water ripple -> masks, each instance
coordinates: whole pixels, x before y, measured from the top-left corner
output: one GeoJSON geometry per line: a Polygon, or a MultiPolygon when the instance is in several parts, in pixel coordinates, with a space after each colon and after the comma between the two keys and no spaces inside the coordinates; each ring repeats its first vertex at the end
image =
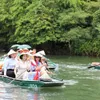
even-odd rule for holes
{"type": "Polygon", "coordinates": [[[75,80],[62,80],[64,81],[64,85],[74,85],[79,82],[75,80]]]}

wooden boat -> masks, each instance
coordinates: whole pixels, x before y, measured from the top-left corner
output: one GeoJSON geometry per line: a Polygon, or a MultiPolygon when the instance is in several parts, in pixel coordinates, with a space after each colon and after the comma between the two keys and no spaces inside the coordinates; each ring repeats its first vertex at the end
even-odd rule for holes
{"type": "Polygon", "coordinates": [[[48,68],[52,70],[55,70],[59,68],[59,65],[55,63],[52,63],[48,61],[48,68]]]}
{"type": "Polygon", "coordinates": [[[13,78],[6,76],[0,75],[0,80],[5,82],[9,84],[12,84],[26,87],[54,87],[61,86],[65,83],[64,82],[60,80],[52,79],[52,81],[48,81],[47,79],[47,81],[45,80],[39,81],[41,80],[31,80],[33,81],[27,80],[22,80],[13,78]]]}
{"type": "Polygon", "coordinates": [[[100,62],[92,62],[88,68],[92,68],[100,70],[100,62]]]}
{"type": "Polygon", "coordinates": [[[87,68],[92,68],[100,70],[100,66],[98,65],[91,65],[87,68]]]}

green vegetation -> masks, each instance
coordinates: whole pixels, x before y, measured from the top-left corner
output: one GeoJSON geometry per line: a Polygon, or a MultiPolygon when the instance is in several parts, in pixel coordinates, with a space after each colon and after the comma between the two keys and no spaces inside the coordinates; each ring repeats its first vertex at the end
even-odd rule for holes
{"type": "Polygon", "coordinates": [[[44,49],[52,54],[72,54],[79,55],[96,56],[100,56],[100,0],[1,0],[0,3],[0,47],[5,49],[9,48],[12,44],[17,43],[27,43],[34,47],[38,46],[44,48],[44,49]]]}

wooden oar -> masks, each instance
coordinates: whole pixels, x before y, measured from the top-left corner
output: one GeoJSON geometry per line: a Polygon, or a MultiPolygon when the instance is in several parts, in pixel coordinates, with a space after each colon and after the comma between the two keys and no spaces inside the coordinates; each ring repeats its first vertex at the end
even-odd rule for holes
{"type": "Polygon", "coordinates": [[[96,66],[89,66],[88,69],[95,67],[96,66]]]}

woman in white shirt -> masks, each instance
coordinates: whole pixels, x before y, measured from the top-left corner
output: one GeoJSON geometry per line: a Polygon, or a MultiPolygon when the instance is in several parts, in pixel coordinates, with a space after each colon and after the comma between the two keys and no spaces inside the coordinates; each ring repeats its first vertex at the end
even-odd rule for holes
{"type": "Polygon", "coordinates": [[[17,53],[13,50],[12,49],[8,52],[7,57],[6,59],[5,57],[3,69],[4,71],[4,75],[6,76],[7,74],[7,76],[15,78],[14,69],[16,65],[17,60],[16,57],[17,53]]]}
{"type": "Polygon", "coordinates": [[[28,74],[26,75],[25,74],[29,72],[27,72],[30,68],[30,64],[31,64],[29,60],[28,59],[28,53],[23,53],[20,55],[20,59],[17,64],[14,71],[16,76],[16,78],[20,79],[27,78],[25,79],[27,80],[28,76],[28,74]],[[24,77],[26,76],[27,76],[27,77],[24,77]]]}

